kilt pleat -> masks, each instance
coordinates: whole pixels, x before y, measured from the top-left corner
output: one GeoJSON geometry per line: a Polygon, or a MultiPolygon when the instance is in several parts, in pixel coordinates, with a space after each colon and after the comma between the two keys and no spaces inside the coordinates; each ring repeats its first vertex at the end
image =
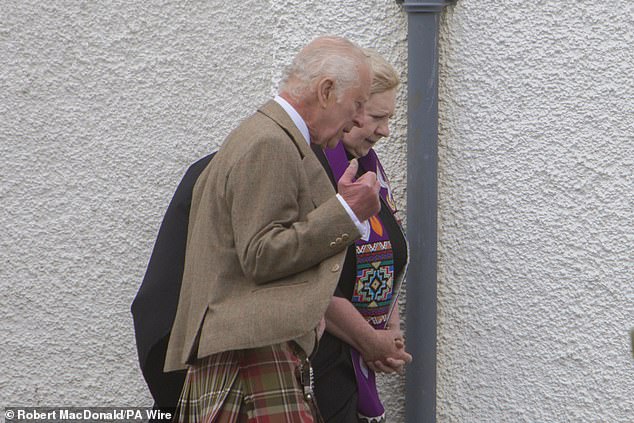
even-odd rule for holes
{"type": "Polygon", "coordinates": [[[303,388],[299,379],[301,360],[296,356],[296,348],[286,343],[259,348],[224,352],[203,358],[189,368],[174,421],[185,423],[201,422],[213,423],[314,423],[311,406],[304,397],[303,388]]]}

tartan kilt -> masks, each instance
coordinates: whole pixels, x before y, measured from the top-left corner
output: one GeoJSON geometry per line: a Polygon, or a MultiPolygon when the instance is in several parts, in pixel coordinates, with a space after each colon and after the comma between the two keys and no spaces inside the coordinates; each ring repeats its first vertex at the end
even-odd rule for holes
{"type": "Polygon", "coordinates": [[[183,423],[313,423],[320,423],[321,419],[313,416],[313,409],[317,415],[315,402],[306,400],[300,378],[300,369],[305,355],[294,342],[289,342],[260,348],[230,351],[215,354],[201,359],[189,367],[174,420],[183,423]]]}

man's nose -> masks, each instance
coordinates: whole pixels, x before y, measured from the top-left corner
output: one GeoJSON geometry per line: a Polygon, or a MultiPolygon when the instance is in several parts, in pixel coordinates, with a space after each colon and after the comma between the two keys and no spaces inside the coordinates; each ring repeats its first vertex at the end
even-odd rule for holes
{"type": "Polygon", "coordinates": [[[365,109],[364,105],[361,105],[358,109],[354,117],[353,118],[353,123],[358,127],[363,127],[365,119],[365,109]]]}

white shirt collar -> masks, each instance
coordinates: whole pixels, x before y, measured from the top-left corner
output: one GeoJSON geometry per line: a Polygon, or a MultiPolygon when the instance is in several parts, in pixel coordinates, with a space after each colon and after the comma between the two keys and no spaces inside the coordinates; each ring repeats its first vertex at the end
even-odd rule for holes
{"type": "Polygon", "coordinates": [[[306,142],[310,145],[310,136],[307,125],[304,120],[291,104],[290,104],[283,98],[277,95],[274,99],[287,113],[291,118],[293,122],[299,130],[304,137],[306,142]]]}

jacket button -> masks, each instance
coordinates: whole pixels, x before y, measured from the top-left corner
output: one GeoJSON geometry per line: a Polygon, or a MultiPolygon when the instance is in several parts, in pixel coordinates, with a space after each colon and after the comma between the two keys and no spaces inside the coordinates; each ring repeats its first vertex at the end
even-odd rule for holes
{"type": "Polygon", "coordinates": [[[343,233],[341,237],[344,242],[348,241],[349,237],[350,236],[346,233],[343,233]]]}
{"type": "Polygon", "coordinates": [[[336,244],[341,244],[342,242],[342,238],[338,237],[336,239],[336,244]]]}
{"type": "Polygon", "coordinates": [[[335,246],[337,245],[336,242],[332,241],[334,242],[332,242],[329,244],[331,248],[337,247],[335,246]]]}
{"type": "Polygon", "coordinates": [[[339,264],[336,264],[332,266],[331,271],[334,272],[335,272],[339,271],[340,267],[339,264]]]}

